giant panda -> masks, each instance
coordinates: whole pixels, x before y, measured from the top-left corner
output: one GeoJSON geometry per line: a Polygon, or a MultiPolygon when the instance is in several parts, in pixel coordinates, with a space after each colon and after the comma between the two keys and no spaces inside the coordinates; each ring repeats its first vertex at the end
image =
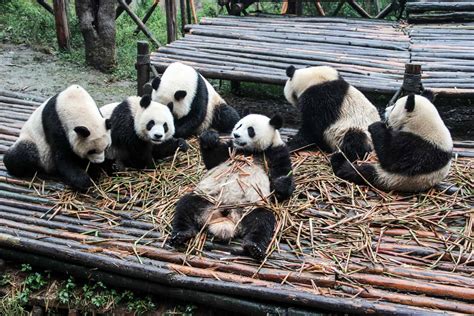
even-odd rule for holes
{"type": "Polygon", "coordinates": [[[270,196],[273,191],[278,200],[284,200],[290,197],[294,189],[291,163],[288,150],[281,138],[278,130],[282,125],[282,118],[277,115],[271,118],[256,114],[250,114],[238,121],[232,132],[232,141],[221,142],[217,132],[210,130],[203,133],[200,138],[200,146],[203,160],[208,171],[197,185],[193,192],[182,197],[177,203],[172,226],[171,245],[179,246],[197,234],[203,226],[207,226],[209,232],[219,239],[226,241],[237,236],[242,237],[244,251],[257,260],[264,258],[266,250],[273,234],[275,218],[272,212],[261,205],[264,199],[270,196]]]}
{"type": "MultiPolygon", "coordinates": [[[[382,122],[373,123],[369,128],[378,160],[378,164],[351,165],[340,152],[335,154],[331,157],[332,168],[337,176],[357,184],[364,184],[368,182],[379,189],[411,192],[424,191],[434,186],[446,177],[450,168],[453,145],[451,135],[430,99],[423,96],[413,94],[399,99],[393,106],[386,108],[386,124],[382,122]]],[[[431,97],[431,93],[426,93],[427,97],[431,97]]]]}
{"type": "Polygon", "coordinates": [[[370,137],[368,133],[368,126],[381,119],[375,106],[359,91],[344,80],[334,68],[327,66],[310,67],[296,70],[294,66],[289,66],[286,71],[288,78],[284,88],[284,93],[287,100],[301,111],[302,124],[298,132],[293,138],[289,140],[288,145],[291,151],[305,147],[312,144],[327,152],[333,152],[340,148],[351,161],[364,157],[372,148],[370,137]]]}
{"type": "Polygon", "coordinates": [[[175,129],[170,107],[157,102],[152,101],[150,95],[144,95],[143,97],[133,96],[129,97],[121,103],[113,103],[105,105],[100,109],[105,118],[110,119],[112,144],[105,154],[108,160],[115,161],[119,169],[126,167],[140,169],[153,167],[153,159],[159,159],[174,154],[177,149],[184,151],[188,148],[185,140],[174,138],[175,129]]]}
{"type": "Polygon", "coordinates": [[[8,171],[14,176],[32,176],[37,172],[43,172],[57,174],[64,183],[78,190],[85,190],[93,184],[86,170],[88,163],[99,164],[104,161],[106,148],[111,144],[110,131],[110,122],[102,116],[95,102],[85,89],[78,85],[73,85],[47,100],[33,112],[22,128],[18,139],[6,153],[4,157],[4,163],[8,171]]]}
{"type": "Polygon", "coordinates": [[[166,69],[161,78],[155,78],[152,82],[152,99],[163,104],[173,103],[173,114],[175,118],[176,137],[187,138],[193,134],[198,135],[207,129],[212,128],[222,133],[229,133],[240,118],[238,114],[234,108],[226,104],[223,98],[219,95],[208,81],[193,68],[187,65],[177,62],[169,65],[166,69]]]}

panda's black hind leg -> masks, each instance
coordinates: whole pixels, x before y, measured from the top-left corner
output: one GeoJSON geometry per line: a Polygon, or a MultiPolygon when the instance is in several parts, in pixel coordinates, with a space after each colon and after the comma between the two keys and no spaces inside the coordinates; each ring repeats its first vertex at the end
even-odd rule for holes
{"type": "Polygon", "coordinates": [[[341,150],[351,162],[360,159],[364,159],[365,155],[371,152],[372,148],[370,140],[367,134],[361,130],[355,129],[349,129],[345,134],[340,147],[341,150]]]}
{"type": "Polygon", "coordinates": [[[243,247],[245,252],[258,261],[262,261],[265,257],[267,248],[272,238],[276,220],[274,214],[270,211],[264,208],[256,208],[243,218],[240,223],[240,229],[243,240],[243,247]]]}
{"type": "Polygon", "coordinates": [[[40,159],[37,147],[34,143],[26,141],[21,141],[17,143],[6,152],[3,159],[5,166],[10,174],[21,177],[32,176],[41,169],[38,163],[40,159]]]}
{"type": "Polygon", "coordinates": [[[223,104],[217,107],[214,113],[213,119],[211,127],[215,129],[221,133],[230,133],[233,129],[235,125],[240,119],[240,117],[236,110],[231,106],[223,104]]]}
{"type": "Polygon", "coordinates": [[[181,198],[177,203],[172,224],[172,234],[169,244],[174,247],[178,247],[182,245],[187,241],[195,236],[199,232],[200,226],[198,222],[198,219],[203,212],[212,204],[203,198],[193,193],[182,196],[181,198]]]}

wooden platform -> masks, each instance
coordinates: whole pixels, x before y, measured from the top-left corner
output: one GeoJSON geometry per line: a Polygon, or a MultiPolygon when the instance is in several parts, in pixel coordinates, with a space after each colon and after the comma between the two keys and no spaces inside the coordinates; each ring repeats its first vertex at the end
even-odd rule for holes
{"type": "Polygon", "coordinates": [[[286,82],[285,70],[288,65],[303,67],[314,65],[331,65],[337,68],[348,81],[363,91],[370,92],[391,94],[398,90],[402,82],[405,64],[411,62],[422,62],[426,71],[423,78],[427,80],[425,86],[434,88],[440,95],[465,97],[474,96],[474,42],[467,39],[474,31],[474,24],[456,24],[425,26],[421,25],[412,26],[380,20],[304,17],[244,17],[223,16],[216,18],[202,18],[200,25],[188,25],[186,29],[188,33],[184,38],[160,48],[151,55],[151,64],[157,68],[158,72],[162,72],[170,62],[179,61],[190,64],[208,78],[268,83],[282,85],[286,82]]]}
{"type": "MultiPolygon", "coordinates": [[[[399,315],[443,315],[457,313],[474,314],[473,192],[474,188],[472,169],[474,158],[460,158],[473,152],[471,143],[461,144],[447,183],[455,183],[459,188],[451,195],[437,191],[416,195],[388,195],[334,181],[325,156],[314,153],[302,153],[293,157],[298,198],[280,206],[278,225],[272,253],[261,265],[244,256],[231,254],[241,248],[237,241],[227,245],[212,242],[201,234],[184,253],[166,246],[174,203],[203,171],[195,141],[191,150],[161,163],[156,170],[123,174],[105,180],[86,194],[75,194],[53,179],[20,179],[11,177],[0,162],[0,258],[28,262],[36,266],[85,278],[91,277],[114,286],[127,288],[249,314],[307,315],[316,314],[321,310],[348,313],[371,313],[399,315]]],[[[0,91],[0,160],[16,138],[23,123],[39,104],[40,98],[0,91]]]]}

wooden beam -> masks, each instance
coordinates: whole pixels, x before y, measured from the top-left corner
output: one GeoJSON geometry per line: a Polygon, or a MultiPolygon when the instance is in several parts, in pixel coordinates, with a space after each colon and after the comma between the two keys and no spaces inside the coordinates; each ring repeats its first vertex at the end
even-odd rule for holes
{"type": "Polygon", "coordinates": [[[37,0],[38,4],[39,4],[45,9],[49,12],[54,15],[54,11],[52,7],[49,4],[44,1],[46,0],[37,0]]]}
{"type": "Polygon", "coordinates": [[[363,17],[367,18],[371,18],[370,14],[365,11],[359,4],[354,1],[356,0],[347,0],[347,2],[357,13],[363,17]]]}
{"type": "Polygon", "coordinates": [[[407,3],[407,11],[410,12],[436,11],[453,11],[457,12],[462,11],[474,11],[474,2],[470,3],[460,2],[440,2],[438,3],[435,2],[431,3],[407,3]]]}
{"type": "Polygon", "coordinates": [[[180,0],[180,7],[181,25],[181,33],[184,37],[185,29],[185,25],[187,24],[186,11],[186,0],[180,0]]]}
{"type": "Polygon", "coordinates": [[[118,0],[119,3],[132,19],[142,31],[153,43],[155,45],[158,47],[162,46],[161,45],[154,37],[147,27],[143,24],[139,17],[132,11],[126,3],[125,0],[118,0]]]}
{"type": "Polygon", "coordinates": [[[58,45],[60,50],[70,50],[70,34],[67,16],[67,7],[66,9],[67,4],[66,0],[53,0],[53,5],[55,18],[56,30],[58,45]]]}
{"type": "MultiPolygon", "coordinates": [[[[147,24],[146,23],[153,13],[158,5],[159,1],[158,0],[154,0],[154,1],[151,7],[149,8],[144,17],[142,20],[143,25],[147,24]]],[[[137,35],[140,31],[141,30],[140,27],[136,26],[138,27],[134,30],[134,34],[137,35]]]]}

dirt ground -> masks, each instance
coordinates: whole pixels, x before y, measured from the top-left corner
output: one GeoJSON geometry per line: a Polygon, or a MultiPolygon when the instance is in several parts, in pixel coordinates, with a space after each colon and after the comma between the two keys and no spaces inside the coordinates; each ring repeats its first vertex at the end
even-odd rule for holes
{"type": "Polygon", "coordinates": [[[121,100],[128,96],[136,93],[135,82],[127,80],[121,81],[112,81],[110,75],[106,75],[90,68],[85,67],[62,61],[57,56],[43,52],[37,51],[25,45],[18,46],[7,44],[0,44],[0,87],[8,90],[27,93],[40,96],[47,97],[54,95],[71,84],[78,84],[84,87],[89,92],[99,105],[121,100]]]}

